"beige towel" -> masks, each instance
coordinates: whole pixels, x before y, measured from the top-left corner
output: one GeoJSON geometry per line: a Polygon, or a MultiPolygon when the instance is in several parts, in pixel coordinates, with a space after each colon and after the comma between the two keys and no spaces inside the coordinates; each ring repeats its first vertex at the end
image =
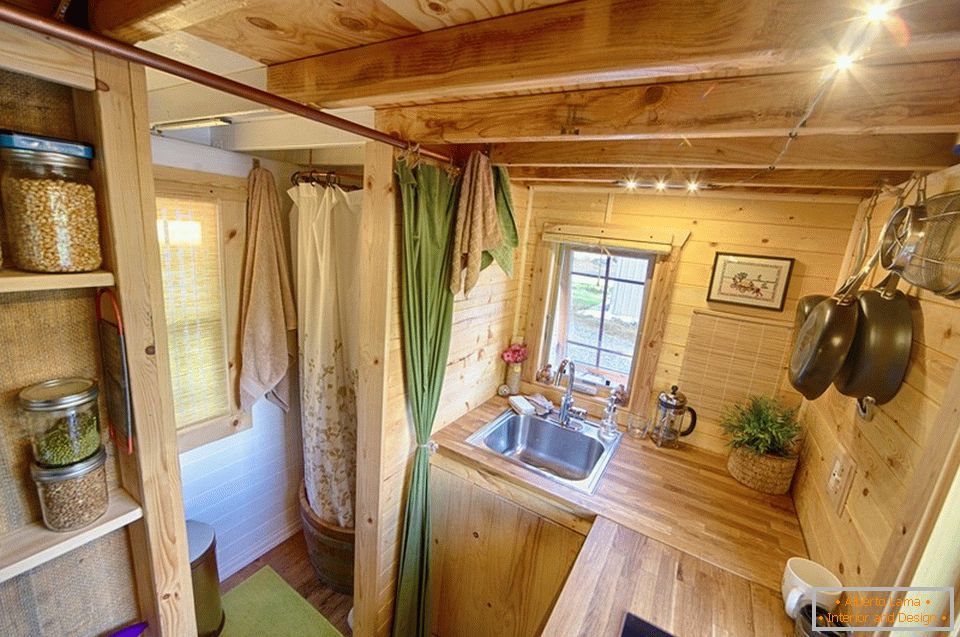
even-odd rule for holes
{"type": "Polygon", "coordinates": [[[493,176],[488,158],[482,152],[474,151],[469,158],[462,181],[455,228],[450,289],[455,295],[461,288],[461,276],[463,280],[462,288],[466,294],[473,288],[479,277],[483,252],[499,247],[503,241],[499,218],[496,206],[493,176]]]}
{"type": "Polygon", "coordinates": [[[296,312],[291,290],[282,226],[278,193],[273,175],[267,170],[255,167],[248,177],[247,221],[246,249],[241,297],[241,358],[240,385],[241,407],[248,411],[256,401],[265,396],[284,410],[288,409],[289,389],[286,377],[292,358],[288,347],[287,332],[296,329],[296,312]]]}

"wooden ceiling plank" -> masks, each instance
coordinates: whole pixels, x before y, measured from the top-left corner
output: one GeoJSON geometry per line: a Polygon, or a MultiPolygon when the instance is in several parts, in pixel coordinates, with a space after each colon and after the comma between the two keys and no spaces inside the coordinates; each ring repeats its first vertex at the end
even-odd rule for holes
{"type": "Polygon", "coordinates": [[[643,184],[649,184],[661,179],[677,184],[693,181],[704,184],[713,184],[721,186],[744,186],[754,188],[824,188],[834,190],[871,191],[879,184],[900,184],[910,176],[910,171],[797,170],[758,171],[751,169],[725,169],[687,170],[614,168],[587,166],[569,167],[548,167],[514,166],[510,168],[510,178],[515,181],[605,183],[609,184],[632,179],[643,184]]]}
{"type": "MultiPolygon", "coordinates": [[[[478,143],[540,141],[731,137],[787,135],[797,123],[820,85],[822,72],[811,72],[651,84],[539,95],[500,97],[379,110],[384,130],[426,143],[478,143]]],[[[931,63],[858,67],[836,78],[801,134],[930,133],[960,131],[960,59],[931,63]]]]}
{"type": "MultiPolygon", "coordinates": [[[[834,0],[679,0],[652,2],[629,0],[582,0],[271,66],[268,83],[272,91],[300,101],[336,106],[393,104],[453,100],[512,91],[552,90],[604,83],[645,83],[668,77],[693,77],[703,74],[745,75],[817,68],[831,63],[849,25],[857,22],[856,9],[834,0]]],[[[900,12],[911,32],[908,46],[881,26],[868,27],[878,31],[864,62],[916,61],[956,57],[960,47],[960,15],[948,0],[931,0],[904,7],[900,12]]]]}
{"type": "MultiPolygon", "coordinates": [[[[784,145],[785,137],[741,138],[591,142],[580,141],[496,144],[492,147],[491,157],[494,163],[521,166],[597,166],[635,168],[654,167],[763,169],[769,167],[784,145]]],[[[959,158],[951,153],[955,136],[948,134],[930,135],[887,135],[853,136],[814,135],[798,137],[778,164],[778,168],[808,170],[837,169],[879,171],[904,170],[937,170],[957,163],[959,158]]]]}
{"type": "MultiPolygon", "coordinates": [[[[128,43],[134,43],[150,39],[169,32],[182,30],[204,21],[214,18],[236,7],[237,3],[230,0],[99,0],[92,5],[90,15],[92,29],[128,43]]],[[[241,0],[242,4],[247,5],[249,0],[241,0]]]]}

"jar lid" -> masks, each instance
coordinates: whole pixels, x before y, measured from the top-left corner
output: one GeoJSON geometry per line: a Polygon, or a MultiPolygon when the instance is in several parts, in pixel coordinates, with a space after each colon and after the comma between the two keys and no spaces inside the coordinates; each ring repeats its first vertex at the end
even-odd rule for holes
{"type": "Polygon", "coordinates": [[[20,408],[29,411],[52,411],[80,405],[95,399],[98,395],[98,388],[96,382],[90,379],[74,377],[48,380],[30,386],[21,390],[18,397],[20,408]]]}
{"type": "Polygon", "coordinates": [[[88,169],[89,167],[89,160],[82,158],[54,152],[50,152],[27,150],[15,148],[0,148],[0,157],[6,161],[18,161],[38,165],[88,169]]]}
{"type": "Polygon", "coordinates": [[[89,473],[104,465],[107,457],[106,449],[101,445],[95,454],[86,459],[76,463],[60,467],[45,467],[33,462],[30,467],[32,479],[37,483],[44,483],[59,482],[68,479],[80,477],[89,473]]]}
{"type": "Polygon", "coordinates": [[[7,130],[0,130],[0,149],[15,149],[34,152],[52,153],[89,160],[93,158],[93,147],[89,145],[72,141],[42,136],[25,134],[7,130]]]}

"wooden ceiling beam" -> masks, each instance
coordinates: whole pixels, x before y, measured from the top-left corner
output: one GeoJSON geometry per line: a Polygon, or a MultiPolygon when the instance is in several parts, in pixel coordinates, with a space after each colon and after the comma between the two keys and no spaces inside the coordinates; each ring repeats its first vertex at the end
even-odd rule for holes
{"type": "Polygon", "coordinates": [[[872,191],[882,184],[898,184],[907,180],[911,173],[907,171],[800,170],[782,169],[771,171],[758,171],[754,169],[640,169],[586,166],[570,167],[548,167],[514,166],[510,168],[510,179],[518,182],[616,184],[633,180],[646,187],[662,179],[672,186],[680,187],[692,181],[702,184],[723,187],[821,189],[859,193],[872,191]]]}
{"type": "MultiPolygon", "coordinates": [[[[487,143],[513,141],[609,140],[767,136],[787,135],[798,122],[823,79],[822,71],[663,83],[537,95],[487,98],[467,101],[382,109],[378,112],[385,131],[427,143],[487,143]]],[[[836,77],[801,134],[930,133],[960,131],[960,59],[931,63],[857,67],[836,77]]]]}
{"type": "Polygon", "coordinates": [[[843,42],[851,40],[849,30],[871,29],[875,34],[863,62],[916,61],[956,57],[960,47],[960,15],[949,0],[928,0],[907,5],[898,12],[910,34],[908,46],[899,30],[869,24],[849,3],[832,0],[679,0],[647,2],[632,0],[582,0],[270,66],[269,89],[292,99],[329,106],[405,104],[453,100],[514,91],[547,91],[615,83],[641,83],[709,75],[734,76],[817,68],[831,64],[843,42]]]}
{"type": "MultiPolygon", "coordinates": [[[[786,138],[751,138],[684,139],[596,142],[582,141],[494,144],[490,156],[494,163],[515,166],[596,166],[634,168],[734,168],[763,170],[771,166],[784,144],[786,138]]],[[[953,165],[960,159],[952,153],[955,136],[950,134],[905,136],[901,135],[841,136],[818,135],[798,137],[777,165],[779,169],[800,169],[805,170],[838,169],[878,171],[937,170],[953,165]]]]}
{"type": "MultiPolygon", "coordinates": [[[[183,30],[195,25],[223,14],[226,9],[239,8],[233,3],[228,3],[223,0],[98,0],[92,4],[90,15],[91,26],[94,30],[128,43],[134,43],[150,39],[169,32],[183,30]]],[[[249,4],[249,0],[241,0],[241,4],[249,4]]]]}

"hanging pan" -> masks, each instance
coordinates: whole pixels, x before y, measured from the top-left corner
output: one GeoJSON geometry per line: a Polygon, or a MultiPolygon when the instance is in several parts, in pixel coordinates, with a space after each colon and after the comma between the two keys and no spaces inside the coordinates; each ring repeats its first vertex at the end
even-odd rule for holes
{"type": "Polygon", "coordinates": [[[832,296],[814,307],[798,332],[789,368],[789,378],[793,387],[808,399],[812,400],[823,394],[839,372],[856,335],[859,310],[856,294],[865,279],[876,264],[879,255],[875,252],[858,274],[850,279],[832,296]]]}
{"type": "Polygon", "coordinates": [[[872,398],[875,404],[883,404],[891,400],[897,393],[902,383],[908,366],[913,338],[913,324],[910,306],[906,296],[896,288],[900,278],[897,274],[889,274],[877,287],[858,294],[859,316],[856,335],[841,369],[833,384],[842,394],[860,399],[872,398]]]}

